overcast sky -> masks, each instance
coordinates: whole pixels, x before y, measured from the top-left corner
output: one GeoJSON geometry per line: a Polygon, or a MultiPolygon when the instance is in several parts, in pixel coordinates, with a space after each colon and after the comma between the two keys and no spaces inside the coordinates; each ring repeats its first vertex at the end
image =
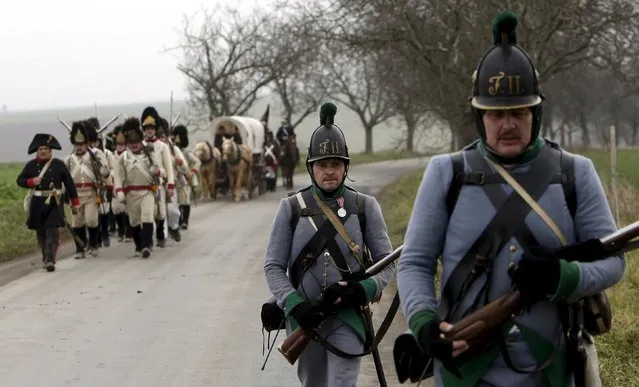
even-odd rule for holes
{"type": "Polygon", "coordinates": [[[25,1],[8,0],[2,4],[0,15],[0,50],[2,61],[0,65],[0,107],[6,104],[8,111],[100,104],[139,102],[169,98],[172,89],[176,100],[186,98],[183,76],[176,68],[178,52],[162,53],[163,49],[177,44],[184,12],[191,15],[204,5],[209,9],[224,4],[234,4],[248,10],[255,0],[168,0],[164,1],[152,0],[47,0],[25,1]]]}

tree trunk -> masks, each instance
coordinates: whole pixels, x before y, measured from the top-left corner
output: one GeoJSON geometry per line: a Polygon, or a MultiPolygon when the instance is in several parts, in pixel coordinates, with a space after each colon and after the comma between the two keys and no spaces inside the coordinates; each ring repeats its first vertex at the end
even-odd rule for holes
{"type": "Polygon", "coordinates": [[[404,119],[405,121],[407,134],[406,139],[406,150],[410,152],[414,151],[414,137],[416,128],[416,124],[415,113],[408,111],[404,113],[404,119]]]}
{"type": "Polygon", "coordinates": [[[567,138],[567,144],[568,148],[572,148],[573,142],[573,129],[570,127],[568,127],[567,138]]]}
{"type": "Polygon", "coordinates": [[[365,125],[364,130],[365,128],[365,154],[372,154],[373,152],[373,146],[372,142],[373,136],[373,126],[369,125],[365,125]]]}
{"type": "Polygon", "coordinates": [[[582,145],[587,148],[591,146],[590,139],[588,125],[585,112],[583,109],[580,113],[580,123],[582,134],[582,145]]]}

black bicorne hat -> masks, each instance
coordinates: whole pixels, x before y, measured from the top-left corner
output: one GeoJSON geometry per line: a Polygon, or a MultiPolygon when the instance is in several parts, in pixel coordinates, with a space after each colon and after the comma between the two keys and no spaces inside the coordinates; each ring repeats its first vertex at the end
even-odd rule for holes
{"type": "Polygon", "coordinates": [[[28,154],[32,154],[36,152],[40,146],[47,146],[52,149],[61,150],[61,146],[57,139],[53,136],[49,134],[43,133],[39,133],[34,136],[28,148],[28,154]]]}

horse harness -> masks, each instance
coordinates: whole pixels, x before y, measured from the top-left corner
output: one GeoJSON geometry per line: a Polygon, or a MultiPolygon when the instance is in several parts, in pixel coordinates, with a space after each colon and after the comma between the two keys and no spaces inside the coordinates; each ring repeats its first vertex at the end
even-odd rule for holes
{"type": "Polygon", "coordinates": [[[229,165],[234,166],[238,165],[241,160],[243,160],[249,164],[250,164],[251,160],[249,160],[244,157],[243,156],[242,151],[240,148],[239,144],[234,141],[233,141],[236,153],[236,157],[231,160],[226,161],[229,165]]]}

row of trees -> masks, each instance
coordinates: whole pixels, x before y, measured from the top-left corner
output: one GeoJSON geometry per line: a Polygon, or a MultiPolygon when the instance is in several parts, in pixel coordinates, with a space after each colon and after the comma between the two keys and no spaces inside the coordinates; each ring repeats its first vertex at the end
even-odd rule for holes
{"type": "Polygon", "coordinates": [[[366,152],[372,152],[373,128],[391,119],[402,121],[405,148],[412,150],[418,133],[437,121],[450,131],[453,149],[476,138],[468,101],[471,90],[471,76],[483,52],[492,45],[490,26],[492,18],[503,9],[514,10],[520,17],[519,42],[531,56],[540,75],[542,91],[546,95],[543,134],[568,146],[607,144],[609,125],[616,125],[620,143],[635,145],[639,128],[639,68],[633,66],[639,53],[639,0],[520,0],[514,1],[432,0],[277,0],[272,8],[255,10],[245,15],[231,9],[203,11],[199,19],[185,18],[178,50],[182,58],[179,69],[186,77],[192,106],[207,119],[222,115],[245,115],[262,93],[271,92],[279,96],[284,116],[295,127],[328,97],[345,105],[358,115],[366,132],[366,152]]]}

